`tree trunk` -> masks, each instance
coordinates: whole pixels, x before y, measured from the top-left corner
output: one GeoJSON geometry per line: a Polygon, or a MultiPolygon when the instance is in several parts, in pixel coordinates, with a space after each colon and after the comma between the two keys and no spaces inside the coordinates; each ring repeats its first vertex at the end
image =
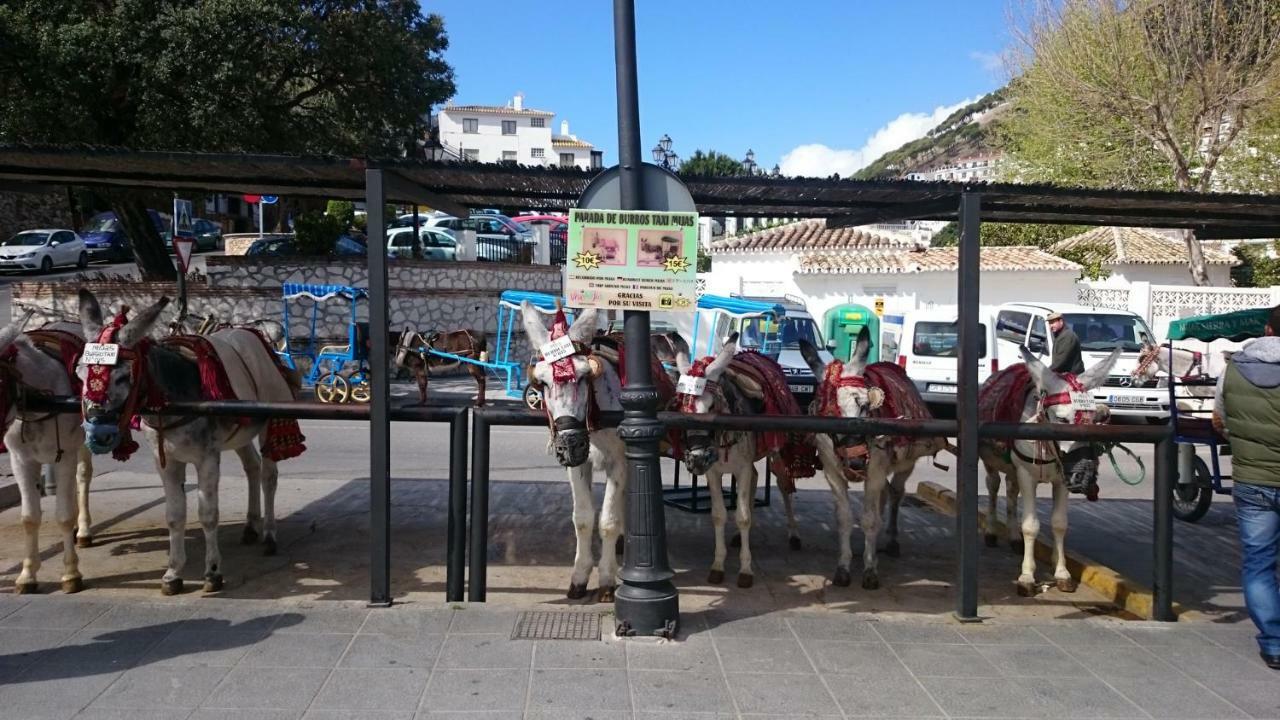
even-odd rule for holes
{"type": "Polygon", "coordinates": [[[128,193],[113,193],[110,197],[110,204],[131,243],[133,254],[143,280],[154,281],[175,281],[177,275],[174,264],[165,247],[164,242],[147,211],[146,205],[140,198],[128,193]]]}
{"type": "Polygon", "coordinates": [[[70,186],[65,186],[65,191],[68,208],[73,228],[78,231],[84,224],[84,219],[81,206],[77,199],[75,187],[70,186]]]}
{"type": "Polygon", "coordinates": [[[1211,284],[1208,274],[1202,246],[1200,240],[1196,237],[1195,230],[1185,229],[1183,233],[1184,241],[1187,247],[1190,273],[1194,284],[1198,286],[1207,286],[1211,284]]]}

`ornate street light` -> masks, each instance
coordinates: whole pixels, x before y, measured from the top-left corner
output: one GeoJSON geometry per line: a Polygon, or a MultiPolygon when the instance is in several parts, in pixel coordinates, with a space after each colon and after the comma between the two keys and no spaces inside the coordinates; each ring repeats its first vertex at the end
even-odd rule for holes
{"type": "Polygon", "coordinates": [[[679,167],[679,155],[671,151],[673,143],[672,139],[665,133],[651,151],[651,154],[654,164],[669,170],[674,171],[679,167]]]}
{"type": "Polygon", "coordinates": [[[745,158],[740,162],[745,175],[751,176],[755,175],[758,167],[755,161],[755,156],[753,150],[748,149],[745,158]]]}
{"type": "Polygon", "coordinates": [[[673,143],[672,139],[666,134],[664,133],[658,144],[664,153],[665,154],[669,154],[673,143]]]}

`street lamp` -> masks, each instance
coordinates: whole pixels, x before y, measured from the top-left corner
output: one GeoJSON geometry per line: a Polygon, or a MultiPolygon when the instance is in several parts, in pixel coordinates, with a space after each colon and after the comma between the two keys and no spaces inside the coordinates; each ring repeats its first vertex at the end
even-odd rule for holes
{"type": "Polygon", "coordinates": [[[748,149],[745,158],[740,162],[745,175],[751,176],[755,175],[758,167],[755,161],[755,156],[753,150],[748,149]]]}
{"type": "Polygon", "coordinates": [[[652,158],[655,165],[673,171],[679,168],[679,155],[671,151],[673,143],[672,139],[665,133],[651,151],[652,158]]]}

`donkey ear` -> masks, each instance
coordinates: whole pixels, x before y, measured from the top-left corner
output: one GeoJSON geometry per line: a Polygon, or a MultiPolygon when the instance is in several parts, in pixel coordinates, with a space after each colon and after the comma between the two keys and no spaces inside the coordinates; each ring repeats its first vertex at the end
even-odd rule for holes
{"type": "Polygon", "coordinates": [[[541,314],[528,300],[522,302],[522,321],[527,335],[535,352],[549,341],[549,332],[543,322],[541,314]]]}
{"type": "Polygon", "coordinates": [[[869,331],[865,327],[859,333],[851,358],[857,365],[865,365],[870,354],[871,341],[869,331]]]}
{"type": "Polygon", "coordinates": [[[29,319],[33,311],[28,310],[21,318],[0,329],[0,353],[9,348],[9,347],[20,335],[24,326],[29,319]]]}
{"type": "Polygon", "coordinates": [[[79,291],[79,311],[81,323],[86,340],[93,342],[100,337],[103,325],[103,317],[100,305],[93,293],[82,287],[79,291]]]}
{"type": "Polygon", "coordinates": [[[595,333],[598,323],[598,312],[594,307],[583,311],[576,318],[570,327],[569,334],[570,338],[575,342],[580,343],[588,343],[595,333]]]}
{"type": "Polygon", "coordinates": [[[1102,386],[1110,374],[1121,353],[1121,348],[1117,347],[1105,359],[1089,368],[1077,378],[1084,388],[1091,390],[1102,386]]]}
{"type": "Polygon", "coordinates": [[[1060,380],[1053,372],[1024,346],[1019,348],[1023,358],[1024,363],[1031,375],[1038,389],[1042,392],[1047,392],[1055,380],[1060,380]]]}
{"type": "Polygon", "coordinates": [[[737,333],[733,333],[722,347],[714,360],[707,367],[706,376],[712,380],[718,380],[731,363],[737,351],[737,333]]]}
{"type": "Polygon", "coordinates": [[[803,358],[816,378],[820,381],[825,374],[825,364],[822,360],[816,347],[806,339],[799,339],[799,348],[803,358]]]}
{"type": "Polygon", "coordinates": [[[162,311],[166,308],[170,301],[168,297],[162,296],[157,302],[141,311],[119,331],[118,343],[125,346],[132,346],[149,334],[157,321],[162,311]]]}
{"type": "Polygon", "coordinates": [[[675,364],[680,373],[687,373],[691,366],[689,345],[679,333],[672,331],[667,336],[673,351],[675,364]]]}

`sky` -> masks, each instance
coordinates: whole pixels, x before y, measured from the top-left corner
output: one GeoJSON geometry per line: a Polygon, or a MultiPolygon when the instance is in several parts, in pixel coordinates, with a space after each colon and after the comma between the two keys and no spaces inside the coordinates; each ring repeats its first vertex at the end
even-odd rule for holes
{"type": "MultiPolygon", "coordinates": [[[[1008,0],[679,0],[636,0],[642,150],[645,157],[664,133],[673,139],[673,150],[685,159],[696,149],[713,149],[741,159],[750,147],[764,169],[780,164],[785,175],[847,176],[886,152],[920,136],[955,109],[1004,84],[1007,76],[998,58],[1010,44],[1007,22],[1008,0]]],[[[451,45],[444,55],[456,72],[456,104],[503,104],[523,92],[525,106],[556,112],[554,132],[568,119],[570,132],[604,150],[606,167],[618,161],[611,1],[605,0],[422,0],[423,11],[443,16],[451,45]]]]}

